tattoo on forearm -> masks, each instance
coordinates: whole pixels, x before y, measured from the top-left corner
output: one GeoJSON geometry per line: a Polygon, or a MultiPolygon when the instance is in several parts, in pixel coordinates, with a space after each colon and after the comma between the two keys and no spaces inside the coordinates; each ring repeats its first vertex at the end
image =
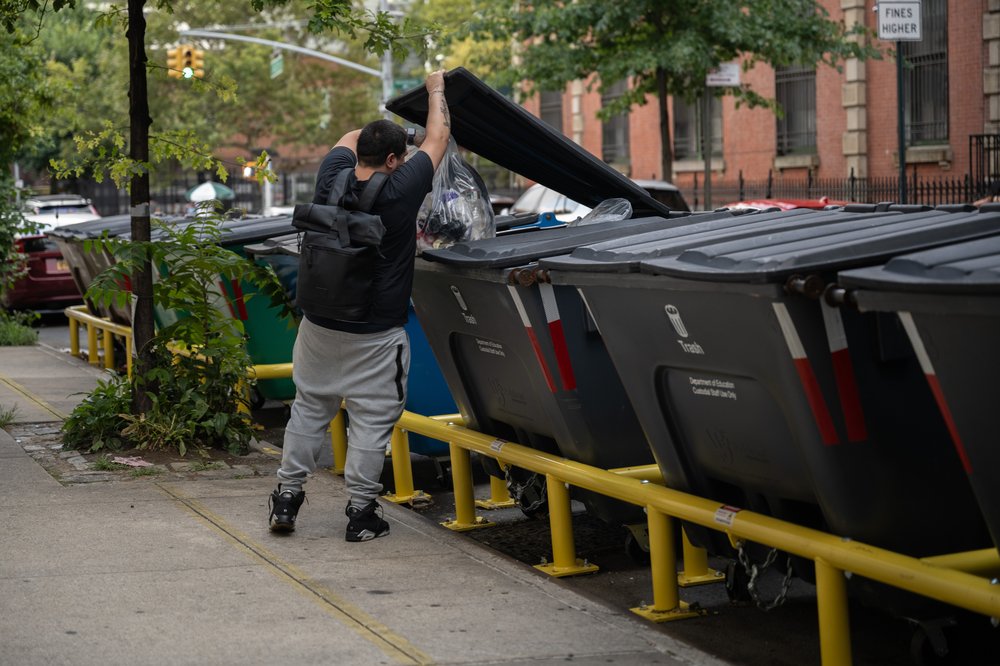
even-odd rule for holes
{"type": "Polygon", "coordinates": [[[443,93],[441,96],[441,111],[444,118],[443,122],[444,126],[449,128],[449,130],[451,126],[450,121],[450,115],[447,103],[445,99],[443,93]]]}

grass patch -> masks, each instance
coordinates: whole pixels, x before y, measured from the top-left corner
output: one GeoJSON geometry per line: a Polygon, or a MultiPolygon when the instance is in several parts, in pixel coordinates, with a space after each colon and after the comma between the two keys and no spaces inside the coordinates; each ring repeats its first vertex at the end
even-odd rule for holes
{"type": "Polygon", "coordinates": [[[36,344],[38,339],[38,332],[31,327],[31,322],[39,316],[35,313],[13,312],[8,313],[0,308],[0,346],[28,346],[36,344]]]}
{"type": "Polygon", "coordinates": [[[129,466],[119,463],[113,461],[106,456],[101,456],[95,460],[92,464],[93,469],[101,471],[115,471],[127,469],[130,467],[129,466]]]}
{"type": "Polygon", "coordinates": [[[162,470],[156,467],[140,467],[132,470],[130,476],[134,477],[138,477],[155,476],[161,474],[162,470]]]}
{"type": "Polygon", "coordinates": [[[17,417],[19,409],[17,405],[13,405],[9,407],[0,405],[0,428],[5,428],[13,423],[17,417]]]}

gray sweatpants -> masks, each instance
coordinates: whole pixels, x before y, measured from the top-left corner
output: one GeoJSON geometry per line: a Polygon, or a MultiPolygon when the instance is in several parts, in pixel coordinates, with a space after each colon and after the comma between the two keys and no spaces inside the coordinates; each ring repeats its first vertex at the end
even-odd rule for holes
{"type": "Polygon", "coordinates": [[[410,358],[409,340],[404,328],[398,327],[380,333],[358,334],[331,330],[316,325],[302,318],[293,352],[293,380],[296,386],[296,395],[285,432],[281,467],[276,474],[283,489],[301,490],[308,474],[314,471],[324,449],[332,446],[327,427],[345,399],[349,424],[348,449],[345,470],[345,481],[353,505],[362,506],[376,498],[384,488],[379,481],[393,427],[404,409],[410,358]]]}

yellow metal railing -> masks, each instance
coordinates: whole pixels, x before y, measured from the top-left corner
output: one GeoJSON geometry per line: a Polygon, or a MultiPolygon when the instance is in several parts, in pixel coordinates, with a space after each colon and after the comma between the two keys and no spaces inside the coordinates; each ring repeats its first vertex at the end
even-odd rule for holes
{"type": "Polygon", "coordinates": [[[115,323],[108,319],[96,316],[90,313],[86,305],[68,307],[64,311],[69,323],[70,345],[70,353],[76,357],[80,356],[79,328],[81,324],[86,326],[88,345],[88,363],[97,366],[101,365],[97,339],[99,330],[102,336],[104,362],[103,367],[112,370],[115,366],[114,346],[113,341],[115,336],[123,338],[126,351],[126,371],[129,378],[132,373],[132,331],[131,327],[115,323]]]}
{"type": "MultiPolygon", "coordinates": [[[[1000,555],[993,549],[918,559],[748,511],[741,510],[649,482],[651,471],[641,468],[613,471],[599,469],[469,430],[457,424],[405,412],[396,427],[449,443],[453,454],[467,455],[473,451],[546,476],[553,549],[553,563],[539,567],[553,575],[569,575],[594,570],[593,565],[577,560],[573,547],[567,487],[572,485],[645,507],[648,521],[654,604],[632,610],[653,622],[676,619],[693,614],[679,598],[671,520],[679,519],[726,533],[734,546],[750,540],[814,561],[822,664],[851,664],[846,577],[858,575],[997,619],[1000,615],[1000,583],[988,577],[1000,571],[1000,555]]],[[[470,510],[472,489],[467,470],[453,465],[456,511],[465,506],[458,521],[472,525],[479,520],[470,510]]]]}

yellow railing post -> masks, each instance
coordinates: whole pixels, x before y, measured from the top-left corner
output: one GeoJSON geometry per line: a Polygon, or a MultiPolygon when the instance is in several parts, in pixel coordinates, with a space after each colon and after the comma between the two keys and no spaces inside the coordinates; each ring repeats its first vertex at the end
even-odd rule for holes
{"type": "Polygon", "coordinates": [[[709,568],[706,549],[694,546],[689,540],[684,529],[682,529],[683,565],[683,570],[678,573],[678,584],[682,587],[687,587],[711,583],[724,582],[725,578],[724,572],[709,568]]]}
{"type": "Polygon", "coordinates": [[[347,436],[345,410],[341,408],[331,422],[329,428],[331,436],[331,443],[334,463],[333,468],[333,473],[339,475],[343,475],[346,464],[347,450],[348,445],[347,436]]]}
{"type": "Polygon", "coordinates": [[[104,358],[104,368],[109,370],[114,368],[113,332],[109,329],[102,330],[104,358]]]}
{"type": "Polygon", "coordinates": [[[473,488],[471,465],[471,456],[469,451],[453,443],[449,443],[456,514],[455,519],[440,523],[446,528],[456,531],[466,531],[486,527],[491,527],[495,524],[476,515],[473,488]]]}
{"type": "Polygon", "coordinates": [[[384,495],[384,499],[398,504],[425,501],[429,501],[432,497],[420,490],[414,490],[407,432],[397,425],[393,430],[391,438],[391,455],[395,488],[395,492],[384,495]]]}
{"type": "Polygon", "coordinates": [[[491,494],[489,499],[485,500],[478,499],[475,502],[476,507],[488,510],[516,507],[516,502],[511,497],[507,488],[505,480],[494,476],[490,475],[490,484],[491,494]]]}
{"type": "Polygon", "coordinates": [[[72,317],[68,317],[70,340],[70,352],[73,357],[77,358],[80,356],[79,333],[79,321],[72,317]]]}
{"type": "Polygon", "coordinates": [[[652,506],[647,506],[647,514],[650,549],[650,558],[653,592],[653,606],[642,605],[630,610],[646,619],[656,622],[664,622],[696,616],[700,612],[690,610],[688,604],[679,600],[676,564],[677,565],[672,529],[672,519],[666,514],[652,506]]]}
{"type": "Polygon", "coordinates": [[[534,566],[536,568],[554,577],[559,577],[596,572],[599,567],[576,557],[573,533],[569,491],[566,483],[547,473],[546,480],[548,507],[553,554],[553,562],[534,566]]]}
{"type": "Polygon", "coordinates": [[[821,558],[815,558],[817,600],[821,655],[822,666],[848,666],[852,663],[847,595],[845,578],[843,572],[830,565],[821,558]]]}
{"type": "Polygon", "coordinates": [[[88,348],[88,362],[92,365],[99,365],[99,352],[97,344],[97,331],[96,327],[93,323],[88,321],[87,324],[88,348]]]}
{"type": "Polygon", "coordinates": [[[126,369],[127,377],[131,378],[133,369],[132,336],[130,332],[124,336],[125,340],[126,354],[126,369]]]}

